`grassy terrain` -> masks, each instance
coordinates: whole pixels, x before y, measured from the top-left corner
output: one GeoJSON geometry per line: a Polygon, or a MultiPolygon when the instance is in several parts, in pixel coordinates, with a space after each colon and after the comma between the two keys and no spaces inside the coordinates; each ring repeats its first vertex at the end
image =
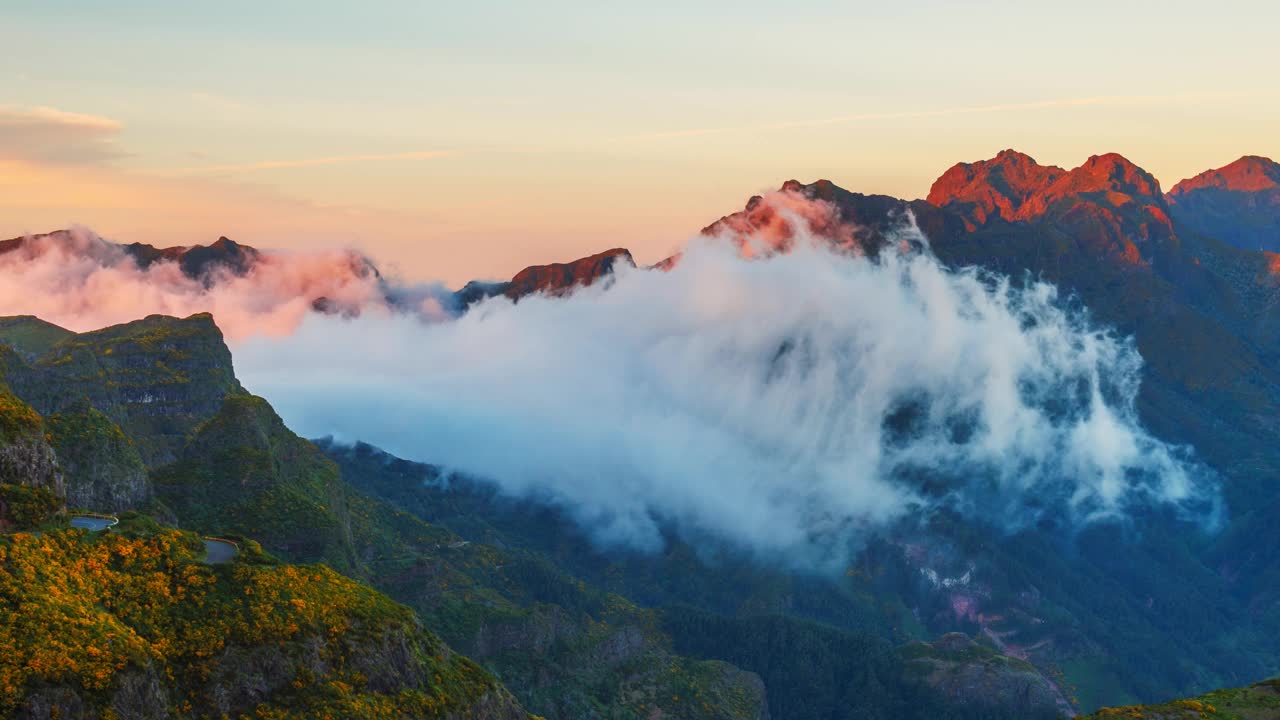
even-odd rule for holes
{"type": "Polygon", "coordinates": [[[1202,720],[1208,718],[1223,720],[1275,720],[1280,717],[1280,680],[1270,680],[1242,688],[1217,690],[1195,698],[1178,700],[1161,704],[1114,707],[1105,707],[1087,716],[1082,716],[1083,720],[1128,719],[1163,720],[1202,720]]]}
{"type": "Polygon", "coordinates": [[[0,317],[0,342],[5,344],[32,358],[43,355],[53,348],[56,344],[73,336],[73,332],[31,316],[0,317]]]}

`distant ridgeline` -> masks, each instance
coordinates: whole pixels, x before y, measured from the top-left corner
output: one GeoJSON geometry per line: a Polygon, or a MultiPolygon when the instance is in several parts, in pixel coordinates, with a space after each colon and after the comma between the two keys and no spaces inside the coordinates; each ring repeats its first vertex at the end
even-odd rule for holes
{"type": "MultiPolygon", "coordinates": [[[[942,511],[873,539],[839,579],[793,574],[716,545],[671,534],[658,554],[599,550],[556,508],[498,496],[488,483],[391,457],[373,447],[306,442],[288,429],[266,401],[248,394],[234,377],[230,354],[211,316],[155,317],[79,335],[30,317],[0,319],[0,577],[11,610],[0,621],[0,643],[16,650],[0,661],[0,714],[27,717],[207,717],[524,717],[525,710],[555,720],[584,718],[1029,718],[1186,696],[1257,681],[1280,669],[1280,411],[1280,247],[1276,163],[1251,157],[1162,191],[1153,177],[1120,156],[1103,154],[1070,171],[1007,150],[991,160],[953,166],[920,202],[851,193],[825,181],[785,184],[782,192],[829,202],[866,252],[886,247],[909,213],[944,263],[1051,280],[1098,321],[1134,338],[1145,361],[1139,407],[1144,424],[1166,441],[1189,444],[1220,478],[1228,510],[1226,529],[1214,535],[1157,509],[1120,524],[1096,524],[1069,536],[1048,525],[1010,534],[942,511]],[[121,514],[121,526],[100,534],[67,528],[67,509],[121,514]],[[239,538],[244,550],[228,564],[203,563],[200,535],[239,538]]],[[[615,249],[570,263],[534,266],[505,283],[472,283],[454,296],[458,310],[489,296],[563,295],[604,278],[631,254],[615,249]]],[[[1267,717],[1274,688],[1264,685],[1151,708],[1102,709],[1095,717],[1267,717]]],[[[757,198],[706,229],[767,230],[782,247],[798,227],[757,198]]],[[[182,265],[198,278],[227,257],[232,272],[248,272],[257,251],[224,243],[182,265]]],[[[134,257],[140,263],[183,259],[154,248],[134,257]]]]}

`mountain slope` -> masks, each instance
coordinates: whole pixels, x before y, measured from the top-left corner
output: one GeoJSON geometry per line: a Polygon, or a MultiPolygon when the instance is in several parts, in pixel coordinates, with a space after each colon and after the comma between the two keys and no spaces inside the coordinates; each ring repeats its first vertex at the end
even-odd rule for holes
{"type": "Polygon", "coordinates": [[[726,720],[759,720],[767,716],[764,688],[757,677],[722,663],[695,661],[676,655],[653,615],[620,598],[586,591],[579,583],[544,562],[465,542],[453,534],[398,512],[346,485],[334,463],[288,429],[266,401],[242,391],[231,370],[229,352],[205,315],[185,320],[155,316],[136,323],[65,338],[32,363],[0,344],[9,377],[17,378],[28,395],[58,410],[46,420],[15,396],[11,396],[13,432],[0,443],[0,452],[22,457],[21,484],[0,495],[0,511],[14,525],[31,527],[49,519],[62,505],[51,491],[49,509],[28,495],[62,476],[33,473],[30,458],[45,458],[46,474],[65,469],[70,506],[100,512],[146,506],[181,526],[208,535],[254,538],[275,554],[296,562],[323,562],[353,578],[373,582],[413,605],[432,626],[445,629],[447,638],[501,672],[526,699],[554,718],[575,718],[601,711],[615,717],[643,717],[656,708],[671,718],[711,717],[726,720]],[[118,373],[131,380],[144,411],[147,395],[160,396],[173,372],[201,367],[216,375],[202,393],[169,393],[170,406],[144,423],[116,424],[96,403],[127,421],[140,412],[120,401],[118,373]],[[147,471],[136,448],[155,435],[172,440],[174,460],[147,471]],[[99,373],[61,373],[67,355],[99,373]],[[211,413],[208,400],[217,393],[219,404],[211,413]]]}
{"type": "Polygon", "coordinates": [[[1210,170],[1176,184],[1167,195],[1175,220],[1198,232],[1215,237],[1236,247],[1249,250],[1280,251],[1280,164],[1260,156],[1245,156],[1221,168],[1210,170]]]}
{"type": "Polygon", "coordinates": [[[286,566],[252,554],[251,546],[231,565],[210,566],[200,561],[205,549],[196,535],[155,528],[138,518],[109,533],[49,529],[39,535],[19,534],[0,537],[0,596],[22,612],[7,614],[0,626],[0,643],[7,649],[0,661],[0,713],[20,718],[317,717],[517,719],[527,717],[510,695],[480,668],[454,653],[421,627],[408,609],[321,566],[286,566]]]}
{"type": "Polygon", "coordinates": [[[1084,720],[1103,720],[1107,718],[1145,718],[1149,720],[1200,720],[1204,718],[1215,718],[1221,720],[1275,720],[1280,717],[1280,680],[1268,680],[1244,688],[1217,690],[1195,698],[1150,705],[1103,708],[1086,716],[1080,716],[1084,720]]]}
{"type": "MultiPolygon", "coordinates": [[[[965,561],[976,563],[972,590],[904,593],[900,596],[938,632],[971,622],[1040,665],[1046,673],[1063,672],[1086,708],[1117,697],[1157,697],[1262,675],[1275,660],[1273,613],[1250,608],[1269,608],[1278,553],[1258,549],[1274,546],[1271,517],[1280,494],[1268,479],[1280,469],[1275,422],[1280,385],[1275,363],[1274,287],[1265,255],[1238,250],[1171,217],[1174,204],[1151,175],[1119,155],[1099,155],[1073,170],[1040,166],[1030,158],[1010,150],[993,159],[948,170],[924,203],[850,193],[828,182],[787,183],[781,191],[833,203],[836,216],[800,219],[833,227],[873,254],[886,244],[910,214],[930,238],[936,255],[953,267],[975,265],[1010,275],[1016,283],[1033,276],[1057,283],[1066,301],[1087,307],[1093,320],[1133,336],[1146,361],[1138,406],[1145,424],[1164,438],[1192,446],[1221,479],[1228,508],[1236,508],[1231,530],[1220,538],[1160,513],[1137,517],[1134,528],[1099,526],[1066,543],[1050,527],[1008,538],[992,528],[966,527],[943,519],[921,537],[901,541],[949,552],[962,575],[965,561]],[[958,602],[968,609],[956,617],[949,608],[958,602]]],[[[636,597],[648,602],[664,592],[688,595],[698,573],[675,572],[670,557],[646,572],[642,563],[592,558],[594,551],[547,532],[518,533],[512,541],[557,550],[556,561],[599,583],[590,567],[614,567],[608,578],[628,578],[636,597]]],[[[788,244],[792,220],[754,198],[741,213],[727,216],[704,232],[730,227],[760,235],[780,250],[788,244]]],[[[727,586],[751,588],[717,568],[697,570],[727,586]]],[[[907,570],[935,570],[906,559],[907,570]]],[[[511,538],[510,520],[497,535],[511,538]]]]}
{"type": "Polygon", "coordinates": [[[257,538],[273,552],[295,559],[308,562],[323,561],[342,572],[355,572],[357,565],[351,539],[345,493],[337,468],[313,446],[291,433],[265,400],[246,394],[228,395],[218,413],[197,427],[176,463],[160,468],[151,476],[158,499],[173,511],[182,524],[215,535],[232,533],[257,538]]]}
{"type": "Polygon", "coordinates": [[[44,416],[80,407],[86,402],[117,425],[135,441],[139,455],[150,468],[173,460],[194,427],[217,412],[227,394],[243,392],[233,374],[231,356],[211,315],[199,314],[180,320],[159,316],[68,337],[52,345],[49,350],[28,364],[15,355],[4,365],[11,390],[44,416]]]}
{"type": "MultiPolygon", "coordinates": [[[[873,560],[858,571],[883,576],[883,585],[857,581],[846,589],[824,578],[797,576],[725,552],[706,563],[701,555],[715,553],[711,547],[694,548],[671,537],[671,547],[660,555],[598,551],[570,520],[544,505],[501,498],[490,486],[461,476],[443,477],[437,468],[401,460],[366,445],[346,447],[323,441],[319,443],[354,486],[438,527],[458,533],[453,551],[460,555],[478,546],[497,556],[468,573],[529,609],[529,601],[560,605],[554,615],[509,609],[490,617],[495,600],[464,609],[438,597],[389,593],[424,611],[450,642],[483,661],[514,688],[522,687],[518,667],[529,653],[544,658],[549,640],[577,634],[565,619],[583,611],[625,637],[633,648],[671,643],[676,653],[729,662],[763,677],[771,715],[792,720],[827,718],[978,718],[1056,716],[1054,702],[1013,708],[1000,702],[944,701],[932,686],[922,686],[895,655],[892,644],[878,635],[892,623],[912,623],[910,612],[898,605],[900,588],[893,585],[897,570],[891,557],[879,568],[873,560]],[[525,634],[515,629],[529,622],[543,628],[533,649],[513,640],[525,634]],[[659,608],[656,613],[635,608],[617,596],[625,595],[659,608]],[[837,623],[853,623],[861,632],[838,631],[837,623]],[[807,614],[820,616],[831,624],[797,620],[807,614]]],[[[571,669],[577,661],[551,652],[549,667],[571,669]]],[[[416,580],[407,583],[407,590],[430,588],[416,580]]]]}
{"type": "MultiPolygon", "coordinates": [[[[1266,219],[1271,166],[1254,157],[1177,186],[1166,196],[1153,176],[1119,155],[1098,155],[1073,170],[1040,165],[1026,155],[1008,150],[989,160],[957,165],[943,174],[924,202],[851,193],[827,181],[783,185],[791,213],[760,197],[706,229],[756,235],[772,252],[788,249],[803,200],[823,200],[830,208],[798,220],[845,249],[877,254],[913,219],[946,265],[1002,272],[1016,284],[1043,277],[1062,288],[1062,301],[1134,340],[1145,361],[1138,406],[1145,425],[1163,439],[1189,445],[1223,489],[1226,528],[1220,533],[1158,509],[1077,532],[1052,521],[1015,533],[941,513],[886,531],[837,579],[800,577],[708,542],[668,533],[666,549],[655,555],[601,551],[554,507],[499,497],[481,479],[444,482],[436,469],[326,447],[340,472],[285,429],[264,402],[245,396],[220,358],[211,362],[220,378],[166,405],[173,374],[189,374],[185,361],[222,357],[193,343],[143,342],[135,326],[70,338],[27,318],[0,328],[16,348],[0,356],[14,393],[56,431],[61,418],[91,417],[99,453],[75,451],[65,432],[48,432],[72,488],[84,487],[85,466],[105,466],[111,479],[137,472],[137,464],[97,462],[126,455],[111,427],[137,442],[138,457],[163,480],[161,498],[183,525],[211,532],[262,534],[269,547],[293,560],[323,559],[356,576],[372,578],[509,681],[533,709],[571,718],[591,707],[638,713],[635,678],[651,703],[668,688],[642,680],[667,663],[707,698],[723,698],[725,687],[750,694],[751,674],[699,663],[724,659],[763,678],[770,706],[829,713],[839,702],[829,679],[808,686],[787,668],[836,668],[832,648],[862,648],[882,662],[869,637],[891,645],[960,630],[1021,661],[1086,707],[1187,694],[1264,677],[1280,660],[1280,567],[1279,490],[1271,480],[1280,470],[1280,264],[1274,256],[1234,246],[1228,221],[1246,211],[1266,219]],[[821,649],[808,665],[797,655],[767,656],[753,641],[774,636],[821,649]],[[828,704],[814,711],[796,687],[821,688],[828,704]],[[84,397],[107,424],[63,397],[65,387],[84,397]]],[[[626,251],[612,250],[574,262],[529,268],[510,283],[473,283],[457,295],[459,307],[484,297],[542,292],[556,297],[606,277],[626,251]]],[[[662,711],[678,715],[689,706],[669,703],[662,711]]],[[[119,480],[102,480],[86,487],[117,487],[119,480]]],[[[727,699],[717,710],[738,717],[727,699]]]]}

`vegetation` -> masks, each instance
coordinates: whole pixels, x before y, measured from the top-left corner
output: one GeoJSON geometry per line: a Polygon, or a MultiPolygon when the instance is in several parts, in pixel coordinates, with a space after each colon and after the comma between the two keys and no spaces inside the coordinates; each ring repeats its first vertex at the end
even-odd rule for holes
{"type": "Polygon", "coordinates": [[[67,503],[69,507],[100,512],[115,512],[146,505],[151,493],[146,468],[133,442],[115,422],[85,402],[50,416],[47,421],[48,431],[63,472],[71,479],[67,486],[67,503]]]}
{"type": "Polygon", "coordinates": [[[44,487],[35,487],[0,483],[0,529],[31,530],[51,520],[61,511],[62,502],[51,489],[44,487]]]}
{"type": "Polygon", "coordinates": [[[0,317],[0,342],[9,346],[30,358],[38,357],[45,354],[56,344],[74,335],[75,333],[32,316],[0,317]]]}
{"type": "Polygon", "coordinates": [[[1244,688],[1219,690],[1194,698],[1153,705],[1136,705],[1121,707],[1105,707],[1087,716],[1082,716],[1082,720],[1128,719],[1162,720],[1202,720],[1208,718],[1219,720],[1273,720],[1280,717],[1280,680],[1269,680],[1244,688]]]}
{"type": "Polygon", "coordinates": [[[270,550],[289,559],[308,562],[323,561],[338,570],[354,572],[357,565],[348,533],[345,491],[336,466],[314,447],[288,430],[273,409],[262,398],[240,394],[228,396],[217,414],[197,427],[180,460],[155,472],[152,477],[158,498],[186,525],[217,536],[232,533],[256,538],[270,550]]]}
{"type": "Polygon", "coordinates": [[[88,333],[67,335],[35,357],[25,357],[9,348],[0,365],[13,392],[46,417],[86,402],[118,425],[134,441],[139,454],[148,467],[172,461],[194,427],[217,411],[226,395],[243,392],[233,374],[230,353],[210,315],[202,314],[181,320],[157,316],[88,333]]]}
{"type": "Polygon", "coordinates": [[[43,422],[40,416],[35,410],[9,391],[7,387],[0,383],[0,443],[8,442],[20,436],[38,432],[43,428],[43,422]]]}
{"type": "Polygon", "coordinates": [[[32,705],[84,703],[102,717],[129,716],[129,708],[162,697],[172,717],[459,717],[483,702],[514,707],[494,680],[479,667],[459,656],[419,625],[411,610],[322,566],[263,564],[245,560],[218,567],[201,564],[202,544],[196,535],[154,528],[133,518],[122,532],[94,533],[72,530],[4,536],[0,541],[0,641],[0,714],[10,715],[32,705]]]}
{"type": "MultiPolygon", "coordinates": [[[[657,708],[670,717],[748,718],[759,709],[763,677],[773,717],[853,717],[879,703],[910,718],[917,707],[936,710],[935,717],[971,717],[969,709],[940,705],[896,645],[953,630],[979,634],[980,621],[955,613],[951,594],[929,584],[904,547],[925,548],[939,572],[938,557],[972,564],[990,630],[1023,647],[1033,647],[1037,672],[1055,679],[1085,707],[1196,692],[1273,669],[1280,622],[1274,553],[1240,553],[1245,542],[1274,546],[1276,504],[1258,503],[1243,521],[1253,538],[1232,534],[1212,541],[1175,517],[1135,517],[1130,527],[1099,527],[1071,536],[1050,525],[1014,535],[943,514],[870,543],[842,579],[805,577],[743,557],[704,539],[670,535],[662,553],[599,552],[565,516],[547,507],[497,497],[486,485],[386,456],[369,447],[318,449],[290,432],[264,400],[245,394],[231,374],[230,356],[207,316],[179,320],[156,318],[58,340],[34,361],[0,345],[0,371],[15,392],[0,391],[0,436],[53,445],[74,507],[116,511],[138,506],[199,533],[243,539],[240,567],[286,567],[282,562],[322,562],[407,604],[451,645],[482,663],[534,710],[552,718],[643,717],[657,708]]],[[[1201,384],[1247,382],[1253,366],[1191,368],[1167,353],[1155,361],[1156,387],[1144,394],[1144,408],[1212,416],[1212,404],[1240,390],[1201,384]]],[[[30,459],[4,492],[12,522],[32,528],[56,520],[56,501],[31,487],[30,459]]],[[[1217,458],[1247,450],[1245,464],[1263,478],[1280,465],[1259,437],[1217,434],[1204,447],[1217,458]]],[[[1104,274],[1080,278],[1092,292],[1122,292],[1136,304],[1169,291],[1165,285],[1104,274]]],[[[168,533],[141,516],[124,515],[114,534],[141,541],[168,533]]],[[[115,693],[160,662],[146,654],[112,681],[115,693]]],[[[1060,235],[1039,238],[1073,262],[1083,262],[1060,235]]],[[[270,712],[297,713],[317,696],[312,683],[305,699],[270,707],[270,712]]],[[[1015,237],[1008,252],[1037,257],[1015,237]]],[[[336,685],[324,708],[343,708],[336,685]]]]}
{"type": "MultiPolygon", "coordinates": [[[[771,715],[794,720],[883,718],[889,720],[968,718],[1026,720],[1037,717],[1056,718],[1057,712],[950,702],[919,679],[889,643],[875,637],[839,631],[826,625],[780,616],[729,618],[688,607],[671,607],[663,613],[665,626],[676,640],[676,650],[692,655],[718,657],[760,674],[768,688],[771,715]]],[[[976,659],[985,660],[995,653],[986,652],[976,659]]],[[[912,660],[921,656],[908,654],[912,660]]]]}

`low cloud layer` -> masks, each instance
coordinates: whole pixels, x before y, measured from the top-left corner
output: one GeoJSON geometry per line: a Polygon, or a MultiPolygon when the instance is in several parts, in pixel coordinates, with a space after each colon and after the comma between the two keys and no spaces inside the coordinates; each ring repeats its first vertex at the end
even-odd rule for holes
{"type": "Polygon", "coordinates": [[[941,267],[908,217],[879,253],[860,253],[859,229],[843,223],[832,206],[786,192],[769,194],[691,243],[666,271],[618,266],[612,278],[564,297],[490,298],[455,318],[440,287],[402,287],[379,277],[361,256],[350,252],[264,253],[240,276],[225,268],[193,280],[171,259],[140,266],[125,250],[84,230],[31,239],[0,257],[0,314],[32,314],[79,331],[157,314],[211,312],[231,342],[238,373],[247,388],[267,397],[299,434],[369,442],[406,458],[434,463],[494,482],[510,496],[539,498],[561,505],[602,544],[654,550],[666,526],[812,567],[835,563],[866,534],[942,505],[1012,529],[1049,515],[1069,525],[1117,517],[1156,503],[1187,507],[1213,498],[1181,450],[1160,442],[1141,429],[1133,406],[1142,362],[1133,346],[1063,309],[1052,286],[1037,283],[1018,289],[996,276],[941,267]]]}
{"type": "Polygon", "coordinates": [[[510,495],[539,497],[564,506],[599,542],[648,549],[660,546],[663,525],[722,539],[752,551],[815,566],[840,560],[851,542],[927,508],[942,506],[1013,528],[1047,514],[1077,523],[1118,516],[1153,503],[1184,505],[1207,496],[1179,449],[1163,444],[1140,428],[1134,407],[1141,360],[1132,345],[1061,309],[1052,286],[1037,283],[1021,290],[981,272],[945,270],[927,251],[927,240],[907,221],[894,251],[875,259],[832,250],[829,238],[813,235],[830,208],[796,209],[796,196],[775,205],[795,237],[779,244],[773,221],[754,239],[752,227],[728,228],[692,243],[669,273],[621,267],[613,280],[563,298],[489,299],[456,320],[426,323],[413,316],[307,317],[294,335],[250,339],[234,347],[238,372],[248,389],[268,397],[297,432],[373,443],[406,458],[439,464],[493,481],[510,495]]]}
{"type": "MultiPolygon", "coordinates": [[[[210,311],[227,337],[233,341],[257,334],[282,335],[292,333],[320,300],[335,313],[350,315],[368,312],[387,312],[386,288],[362,256],[348,251],[263,252],[245,275],[237,275],[225,268],[216,268],[208,278],[189,278],[175,261],[157,261],[143,268],[119,245],[105,241],[86,228],[29,238],[16,250],[0,254],[0,315],[31,314],[72,330],[83,331],[134,320],[149,314],[181,316],[210,311]]],[[[431,288],[400,288],[396,293],[407,303],[429,315],[441,312],[431,288]]]]}

